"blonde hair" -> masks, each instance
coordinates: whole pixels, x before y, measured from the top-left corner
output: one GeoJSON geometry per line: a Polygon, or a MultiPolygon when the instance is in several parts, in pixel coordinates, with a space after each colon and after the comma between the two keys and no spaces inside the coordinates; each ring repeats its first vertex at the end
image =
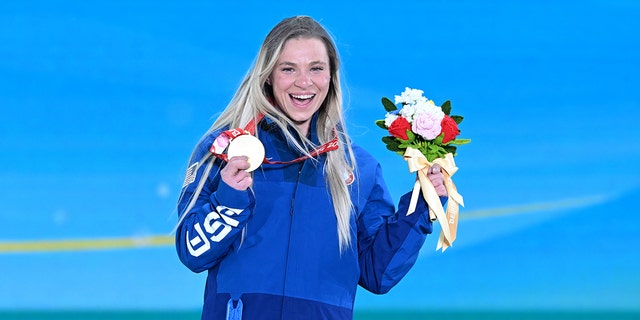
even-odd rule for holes
{"type": "MultiPolygon", "coordinates": [[[[289,128],[296,128],[293,122],[278,108],[273,108],[273,91],[267,80],[273,70],[287,40],[291,39],[310,38],[320,39],[325,44],[330,64],[331,81],[327,96],[319,110],[316,128],[320,146],[337,136],[339,140],[339,149],[326,153],[327,159],[323,173],[327,182],[333,203],[337,224],[340,251],[344,251],[351,244],[350,216],[353,208],[346,179],[354,173],[356,164],[351,145],[344,123],[342,94],[340,85],[339,62],[338,52],[332,38],[323,26],[309,16],[295,16],[283,20],[270,31],[262,44],[256,59],[230,102],[204,136],[221,129],[243,127],[259,114],[263,114],[279,126],[288,139],[300,152],[309,156],[309,151],[303,145],[314,145],[307,137],[297,132],[297,138],[292,135],[289,128]]],[[[199,186],[191,202],[195,202],[201,188],[199,186]]],[[[214,161],[210,157],[207,161],[214,161]]]]}

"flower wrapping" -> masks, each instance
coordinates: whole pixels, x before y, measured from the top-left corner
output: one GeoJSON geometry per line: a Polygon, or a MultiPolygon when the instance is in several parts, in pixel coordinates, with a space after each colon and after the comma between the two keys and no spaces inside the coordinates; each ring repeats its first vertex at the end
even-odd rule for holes
{"type": "Polygon", "coordinates": [[[419,195],[423,196],[429,207],[429,215],[432,221],[437,220],[441,226],[441,231],[436,250],[442,249],[443,253],[456,239],[458,220],[459,206],[464,206],[463,197],[458,193],[452,177],[458,170],[453,157],[457,155],[457,146],[469,143],[471,139],[459,139],[460,130],[458,126],[464,118],[458,115],[451,115],[451,101],[446,101],[440,106],[424,97],[422,90],[407,88],[399,96],[395,96],[395,103],[387,98],[382,98],[382,103],[387,113],[384,120],[377,120],[376,124],[381,128],[387,130],[389,135],[382,138],[388,150],[395,152],[402,156],[407,162],[410,172],[417,172],[417,179],[414,185],[410,204],[407,215],[414,213],[419,195]],[[445,210],[434,187],[427,176],[428,169],[436,163],[443,169],[444,183],[449,198],[445,210]]]}

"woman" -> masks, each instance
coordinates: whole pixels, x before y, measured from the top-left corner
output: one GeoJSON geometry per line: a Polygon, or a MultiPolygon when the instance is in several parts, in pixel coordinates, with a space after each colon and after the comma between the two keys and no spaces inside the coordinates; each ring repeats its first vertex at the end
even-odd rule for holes
{"type": "MultiPolygon", "coordinates": [[[[406,216],[410,193],[401,198],[397,213],[382,176],[379,164],[364,150],[351,143],[345,130],[340,83],[338,54],[334,43],[325,29],[311,17],[298,16],[282,20],[265,38],[254,65],[245,77],[231,102],[202,139],[192,154],[190,170],[178,205],[180,217],[176,234],[176,247],[181,261],[194,272],[208,271],[202,319],[351,319],[357,284],[374,293],[385,293],[405,275],[414,263],[427,234],[432,231],[425,203],[421,198],[414,214],[406,216]],[[258,138],[265,147],[266,161],[256,170],[249,173],[252,159],[241,155],[226,159],[221,153],[232,134],[246,131],[258,138]]],[[[442,184],[442,173],[435,166],[430,177],[444,200],[446,193],[442,184]]]]}

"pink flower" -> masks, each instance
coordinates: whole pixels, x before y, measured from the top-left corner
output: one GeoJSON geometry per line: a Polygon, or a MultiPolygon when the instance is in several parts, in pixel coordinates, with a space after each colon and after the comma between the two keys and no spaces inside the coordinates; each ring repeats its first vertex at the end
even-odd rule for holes
{"type": "Polygon", "coordinates": [[[431,140],[436,138],[441,132],[442,128],[441,126],[442,116],[428,112],[424,112],[415,115],[412,126],[412,131],[417,134],[418,134],[427,140],[431,140]]]}

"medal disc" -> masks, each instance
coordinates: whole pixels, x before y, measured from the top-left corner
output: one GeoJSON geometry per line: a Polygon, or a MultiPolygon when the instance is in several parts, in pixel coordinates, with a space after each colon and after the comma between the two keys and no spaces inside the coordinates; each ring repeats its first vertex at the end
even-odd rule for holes
{"type": "Polygon", "coordinates": [[[227,155],[229,159],[236,156],[247,156],[250,167],[245,171],[250,172],[258,168],[263,162],[265,155],[265,150],[263,145],[259,139],[254,136],[247,134],[236,137],[232,140],[228,146],[227,155]]]}

